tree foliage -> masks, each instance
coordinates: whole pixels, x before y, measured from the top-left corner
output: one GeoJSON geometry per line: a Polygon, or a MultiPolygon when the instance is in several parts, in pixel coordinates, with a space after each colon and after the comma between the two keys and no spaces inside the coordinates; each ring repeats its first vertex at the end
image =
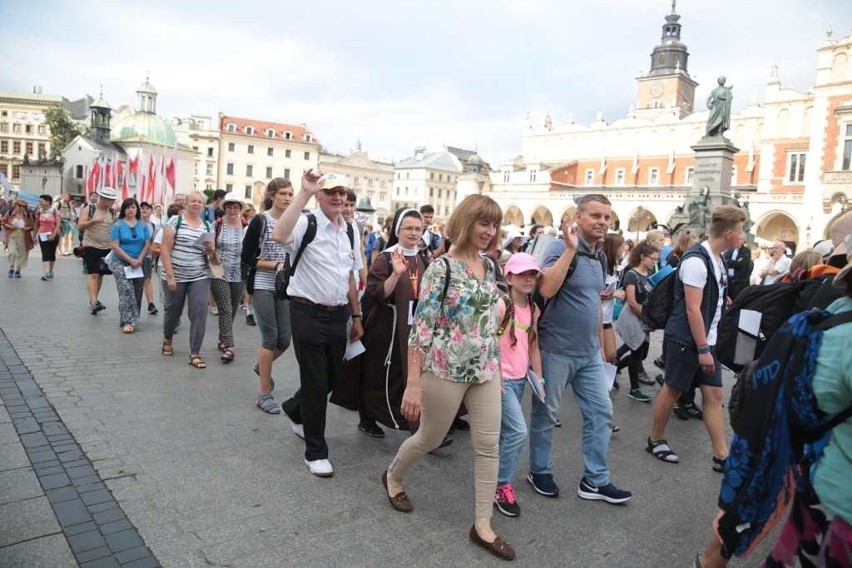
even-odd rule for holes
{"type": "Polygon", "coordinates": [[[45,123],[50,133],[51,139],[51,159],[61,159],[61,153],[65,146],[78,135],[87,135],[88,129],[83,125],[73,121],[67,109],[59,104],[54,104],[44,111],[45,117],[45,123]]]}

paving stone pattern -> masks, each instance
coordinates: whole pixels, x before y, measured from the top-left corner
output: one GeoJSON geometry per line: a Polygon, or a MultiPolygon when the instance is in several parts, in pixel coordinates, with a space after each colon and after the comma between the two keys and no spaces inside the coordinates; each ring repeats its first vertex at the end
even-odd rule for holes
{"type": "MultiPolygon", "coordinates": [[[[160,356],[162,316],[143,315],[137,334],[120,334],[114,281],[105,278],[101,299],[108,308],[93,318],[86,309],[85,285],[78,260],[59,259],[54,282],[40,282],[36,253],[21,280],[0,279],[0,298],[5,299],[0,325],[8,340],[1,349],[0,389],[6,406],[0,412],[0,508],[11,502],[22,522],[8,523],[5,507],[0,509],[0,536],[0,565],[6,567],[36,550],[52,560],[39,566],[100,565],[188,567],[227,566],[495,566],[501,564],[468,542],[467,533],[473,520],[473,457],[468,433],[454,433],[455,444],[423,459],[405,481],[416,511],[406,516],[390,509],[378,479],[406,435],[389,431],[385,440],[370,439],[357,431],[357,414],[329,406],[327,435],[336,476],[326,480],[310,476],[302,462],[304,446],[290,431],[287,418],[264,414],[253,405],[259,383],[252,370],[259,341],[258,328],[247,327],[241,311],[235,325],[237,359],[227,366],[219,363],[216,351],[216,317],[209,316],[203,356],[210,367],[202,372],[188,366],[188,323],[185,319],[175,339],[175,357],[160,356]],[[30,541],[14,535],[29,526],[30,541]]],[[[613,393],[616,422],[622,427],[610,444],[609,460],[614,482],[635,494],[629,505],[619,507],[579,499],[574,493],[582,471],[579,450],[581,423],[576,403],[566,394],[554,440],[554,474],[563,491],[559,499],[540,498],[525,482],[527,453],[525,449],[514,483],[523,515],[513,520],[494,513],[494,528],[519,550],[516,566],[651,567],[690,567],[692,554],[705,544],[715,512],[720,476],[712,471],[708,437],[701,422],[672,420],[667,435],[683,462],[675,467],[655,460],[644,451],[653,406],[626,398],[626,372],[620,390],[613,393]]],[[[298,387],[298,369],[291,348],[274,366],[276,400],[282,400],[298,387]]],[[[647,366],[660,351],[659,338],[654,337],[647,366]]],[[[733,562],[731,566],[758,566],[760,554],[749,562],[733,562]]]]}

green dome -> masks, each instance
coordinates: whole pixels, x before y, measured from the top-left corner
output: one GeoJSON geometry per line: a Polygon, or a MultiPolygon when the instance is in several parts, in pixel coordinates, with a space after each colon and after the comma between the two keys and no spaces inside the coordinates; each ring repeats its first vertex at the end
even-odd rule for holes
{"type": "Polygon", "coordinates": [[[172,127],[167,120],[153,114],[141,112],[135,112],[117,119],[111,129],[111,140],[116,142],[129,141],[138,141],[157,144],[165,146],[174,146],[176,142],[176,136],[172,127]]]}

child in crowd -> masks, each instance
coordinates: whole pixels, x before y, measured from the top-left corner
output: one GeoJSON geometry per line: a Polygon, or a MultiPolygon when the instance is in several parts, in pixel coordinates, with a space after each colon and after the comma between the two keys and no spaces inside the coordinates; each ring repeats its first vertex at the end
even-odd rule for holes
{"type": "Polygon", "coordinates": [[[528,431],[521,404],[526,383],[531,369],[530,379],[537,382],[542,375],[541,356],[538,345],[536,329],[539,314],[531,297],[541,272],[534,257],[526,253],[515,253],[505,265],[505,280],[510,293],[499,301],[501,323],[498,329],[500,352],[502,384],[502,413],[499,449],[499,466],[496,492],[494,502],[499,512],[510,517],[517,517],[520,513],[512,482],[528,431]]]}

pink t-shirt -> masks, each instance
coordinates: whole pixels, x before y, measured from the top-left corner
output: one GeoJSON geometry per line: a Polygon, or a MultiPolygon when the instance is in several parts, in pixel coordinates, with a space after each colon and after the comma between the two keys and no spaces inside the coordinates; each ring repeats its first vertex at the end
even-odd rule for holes
{"type": "Polygon", "coordinates": [[[501,369],[503,378],[512,379],[525,379],[529,368],[529,332],[532,315],[530,305],[522,307],[515,305],[513,321],[509,323],[499,339],[501,369]],[[513,327],[517,341],[513,347],[509,330],[513,327]]]}
{"type": "Polygon", "coordinates": [[[38,229],[39,233],[55,232],[56,228],[56,210],[51,208],[46,211],[39,209],[39,222],[38,229]]]}

